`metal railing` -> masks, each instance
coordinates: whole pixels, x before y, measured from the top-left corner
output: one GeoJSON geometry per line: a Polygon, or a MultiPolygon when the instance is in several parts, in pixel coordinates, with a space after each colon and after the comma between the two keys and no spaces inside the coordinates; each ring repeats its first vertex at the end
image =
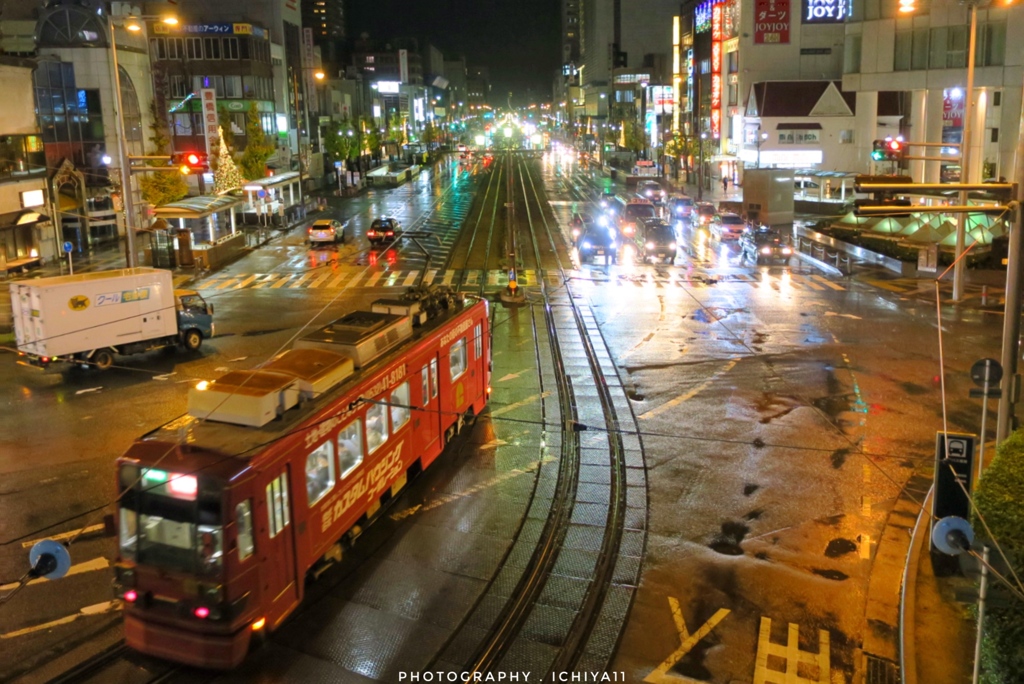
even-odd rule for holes
{"type": "Polygon", "coordinates": [[[852,271],[853,260],[849,255],[845,255],[840,252],[831,252],[823,245],[818,244],[811,240],[796,235],[796,246],[797,250],[814,258],[823,263],[833,266],[838,270],[845,275],[849,275],[852,271]]]}

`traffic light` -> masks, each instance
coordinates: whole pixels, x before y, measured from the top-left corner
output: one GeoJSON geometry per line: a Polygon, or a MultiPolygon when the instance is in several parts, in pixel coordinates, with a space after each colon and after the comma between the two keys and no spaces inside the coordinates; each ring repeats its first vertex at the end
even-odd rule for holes
{"type": "Polygon", "coordinates": [[[884,140],[873,140],[873,149],[871,155],[872,161],[884,161],[886,158],[886,145],[884,140]]]}
{"type": "Polygon", "coordinates": [[[890,161],[902,161],[902,160],[906,153],[904,142],[900,139],[887,138],[885,141],[886,149],[886,159],[890,161]]]}
{"type": "Polygon", "coordinates": [[[184,152],[182,153],[176,153],[173,158],[173,164],[179,167],[180,172],[185,175],[195,172],[204,172],[209,170],[208,157],[207,153],[197,152],[184,152]]]}
{"type": "MultiPolygon", "coordinates": [[[[909,210],[901,212],[901,208],[908,208],[912,206],[911,199],[894,197],[894,190],[881,190],[873,188],[867,191],[872,195],[872,199],[859,199],[854,201],[854,216],[879,216],[906,217],[911,215],[909,210]],[[863,209],[870,209],[875,211],[868,212],[863,209]]],[[[858,175],[855,179],[855,192],[863,192],[860,185],[883,185],[902,186],[899,190],[905,190],[907,185],[913,185],[913,179],[908,176],[874,176],[858,175]]],[[[875,141],[879,142],[890,142],[888,141],[875,141]]]]}
{"type": "Polygon", "coordinates": [[[903,161],[906,154],[906,145],[902,139],[889,137],[883,140],[874,140],[871,156],[872,160],[877,162],[884,161],[894,161],[898,162],[903,161]]]}

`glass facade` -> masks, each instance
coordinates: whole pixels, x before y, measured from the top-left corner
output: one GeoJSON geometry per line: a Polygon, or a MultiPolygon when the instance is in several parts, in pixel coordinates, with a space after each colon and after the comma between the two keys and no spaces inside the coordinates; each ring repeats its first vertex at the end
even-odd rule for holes
{"type": "Polygon", "coordinates": [[[98,90],[76,88],[73,64],[58,62],[41,62],[34,74],[36,93],[37,117],[45,150],[46,167],[57,168],[64,159],[68,159],[85,174],[87,185],[105,185],[109,182],[107,168],[101,159],[107,152],[105,147],[103,119],[98,90]]]}

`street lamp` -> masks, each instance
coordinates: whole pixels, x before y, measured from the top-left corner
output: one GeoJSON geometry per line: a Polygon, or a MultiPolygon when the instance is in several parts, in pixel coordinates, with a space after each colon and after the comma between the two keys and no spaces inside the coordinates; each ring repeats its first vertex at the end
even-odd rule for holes
{"type": "Polygon", "coordinates": [[[698,197],[698,201],[702,200],[705,178],[704,152],[705,144],[708,138],[707,132],[700,132],[700,140],[698,148],[698,168],[699,174],[698,197]]]}
{"type": "Polygon", "coordinates": [[[756,168],[760,169],[760,163],[761,147],[763,143],[767,140],[768,136],[768,132],[762,132],[759,124],[757,128],[758,133],[755,140],[757,149],[757,164],[756,168]]]}
{"type": "MultiPolygon", "coordinates": [[[[112,79],[115,98],[118,145],[118,157],[120,161],[121,192],[124,213],[126,240],[126,263],[128,268],[134,268],[137,264],[134,241],[135,219],[135,209],[132,198],[130,163],[124,121],[124,117],[114,24],[112,16],[107,12],[107,28],[110,39],[112,79]]],[[[178,19],[173,16],[145,15],[129,15],[124,18],[124,26],[128,31],[136,32],[142,29],[140,20],[149,19],[158,19],[169,25],[177,25],[178,19]]]]}
{"type": "MultiPolygon", "coordinates": [[[[299,195],[300,203],[304,205],[303,182],[304,164],[301,137],[302,128],[299,119],[298,88],[298,71],[312,71],[315,79],[321,82],[325,77],[324,72],[317,67],[297,67],[292,66],[293,96],[296,115],[296,122],[297,144],[299,160],[299,195]]],[[[307,132],[307,136],[311,137],[309,133],[309,119],[308,96],[303,87],[303,118],[307,132]]]]}

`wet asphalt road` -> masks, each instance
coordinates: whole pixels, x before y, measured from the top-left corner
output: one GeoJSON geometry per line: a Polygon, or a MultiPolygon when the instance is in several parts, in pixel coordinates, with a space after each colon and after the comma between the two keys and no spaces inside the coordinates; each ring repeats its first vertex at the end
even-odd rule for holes
{"type": "MultiPolygon", "coordinates": [[[[613,357],[627,379],[645,443],[649,492],[648,540],[641,583],[612,670],[628,672],[628,681],[659,681],[662,673],[721,683],[755,681],[761,630],[773,643],[786,643],[788,626],[797,625],[800,651],[820,653],[822,634],[828,634],[829,682],[853,681],[865,635],[865,607],[883,525],[903,483],[930,461],[935,432],[940,426],[935,303],[896,296],[853,279],[829,280],[795,260],[788,266],[758,267],[740,262],[734,250],[679,227],[690,252],[671,265],[584,266],[573,276],[571,290],[591,306],[613,357]],[[687,635],[710,623],[712,628],[680,655],[681,625],[687,635]]],[[[55,521],[102,505],[112,490],[111,461],[133,438],[184,410],[184,383],[213,376],[219,368],[247,367],[284,345],[294,330],[325,306],[324,321],[357,299],[373,299],[398,287],[327,287],[333,280],[315,277],[300,286],[236,290],[234,285],[202,290],[216,303],[219,338],[205,344],[201,353],[136,358],[101,376],[89,373],[70,378],[34,376],[0,357],[0,401],[10,409],[0,418],[0,543],[25,535],[55,521]]],[[[349,226],[356,242],[333,250],[307,250],[298,231],[231,267],[237,274],[419,267],[424,259],[403,250],[374,264],[360,237],[374,214],[387,212],[439,234],[442,246],[462,209],[447,188],[470,180],[453,167],[438,176],[425,174],[409,185],[336,204],[332,211],[349,226]]],[[[56,584],[32,585],[0,610],[0,638],[109,600],[109,575],[101,562],[113,557],[113,539],[96,535],[73,546],[73,560],[93,568],[56,584]]],[[[979,357],[996,355],[1001,317],[944,308],[950,430],[977,431],[979,406],[967,398],[967,368],[979,357]]],[[[493,475],[488,449],[472,449],[411,493],[425,502],[470,488],[493,475]]],[[[545,179],[553,209],[565,227],[571,211],[609,183],[572,167],[546,166],[545,179]]],[[[6,662],[16,667],[57,643],[86,638],[102,619],[92,617],[2,640],[6,662]]],[[[0,584],[21,575],[26,555],[19,543],[0,546],[0,584]]],[[[476,500],[456,516],[463,531],[479,534],[473,523],[490,510],[476,500]]],[[[518,464],[532,463],[540,446],[534,435],[522,434],[518,464]]],[[[492,445],[502,430],[482,421],[469,444],[492,445]]],[[[515,499],[520,483],[494,487],[500,497],[515,499]]],[[[57,529],[65,531],[94,521],[82,517],[57,529]]],[[[275,649],[273,662],[293,652],[275,649]]],[[[383,672],[368,665],[363,677],[383,672]]],[[[400,539],[417,539],[407,528],[400,539]]],[[[524,397],[536,391],[524,382],[524,397]]]]}

